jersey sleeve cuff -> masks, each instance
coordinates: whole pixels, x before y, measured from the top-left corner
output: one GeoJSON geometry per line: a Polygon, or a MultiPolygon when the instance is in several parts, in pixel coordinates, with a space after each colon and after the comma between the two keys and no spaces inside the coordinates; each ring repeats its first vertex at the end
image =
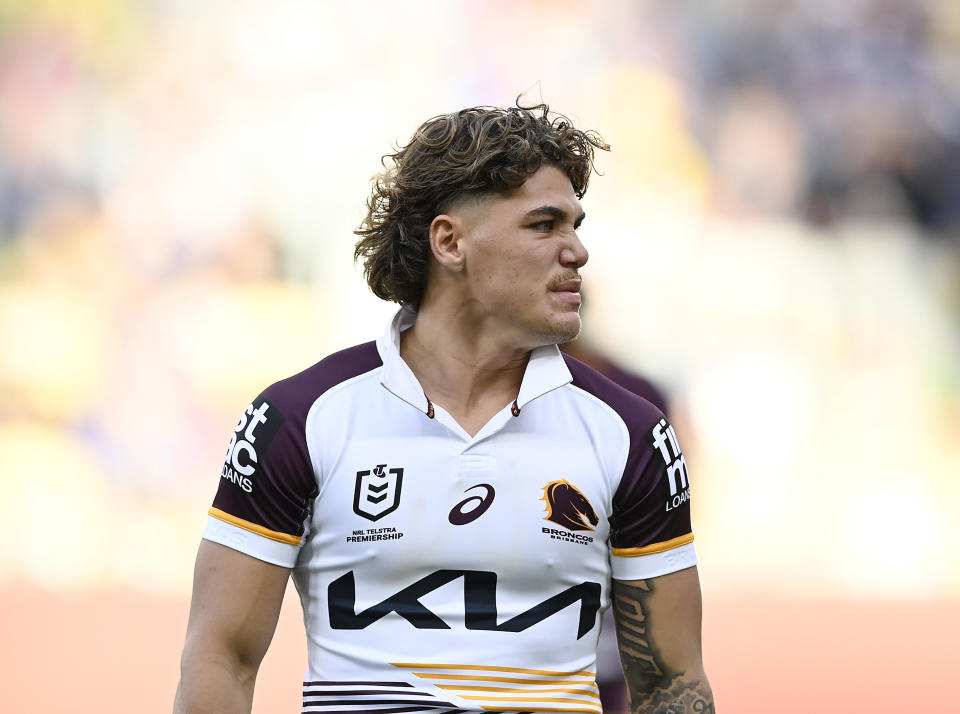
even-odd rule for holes
{"type": "Polygon", "coordinates": [[[284,567],[291,568],[295,565],[300,548],[296,545],[277,541],[220,519],[212,515],[208,515],[202,538],[229,547],[263,561],[284,567]]]}
{"type": "Polygon", "coordinates": [[[611,556],[612,578],[619,580],[636,580],[652,578],[689,568],[698,564],[693,542],[689,543],[664,551],[635,556],[623,556],[614,554],[611,556]]]}

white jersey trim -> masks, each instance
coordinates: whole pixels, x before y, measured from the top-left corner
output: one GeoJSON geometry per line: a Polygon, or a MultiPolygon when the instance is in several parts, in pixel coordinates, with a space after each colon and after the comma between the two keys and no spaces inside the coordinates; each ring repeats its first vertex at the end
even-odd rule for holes
{"type": "Polygon", "coordinates": [[[212,516],[208,515],[202,538],[242,552],[263,561],[284,567],[291,568],[295,565],[300,547],[286,543],[282,543],[226,522],[212,516]]]}
{"type": "Polygon", "coordinates": [[[616,580],[636,580],[652,578],[689,568],[698,564],[693,542],[682,546],[661,552],[643,556],[611,556],[612,578],[616,580]]]}

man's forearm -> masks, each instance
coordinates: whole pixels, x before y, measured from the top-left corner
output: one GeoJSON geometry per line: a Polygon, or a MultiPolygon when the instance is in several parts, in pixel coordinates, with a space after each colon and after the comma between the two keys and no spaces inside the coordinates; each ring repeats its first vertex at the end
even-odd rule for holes
{"type": "Polygon", "coordinates": [[[651,632],[649,617],[649,600],[654,586],[648,580],[630,584],[615,582],[613,603],[622,665],[630,699],[630,710],[636,714],[715,714],[714,700],[710,686],[698,657],[692,658],[684,668],[669,665],[662,646],[651,632]]]}
{"type": "Polygon", "coordinates": [[[189,657],[185,655],[181,668],[181,678],[177,691],[174,706],[174,714],[250,714],[252,706],[256,671],[248,671],[224,658],[210,657],[189,657]]]}

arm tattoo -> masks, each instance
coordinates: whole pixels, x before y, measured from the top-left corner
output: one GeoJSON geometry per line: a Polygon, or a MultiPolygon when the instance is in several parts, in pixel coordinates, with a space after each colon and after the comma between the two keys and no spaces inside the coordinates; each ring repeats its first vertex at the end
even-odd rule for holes
{"type": "Polygon", "coordinates": [[[652,588],[647,581],[640,581],[640,587],[628,586],[615,582],[613,593],[614,616],[617,623],[621,655],[626,675],[628,668],[630,674],[638,680],[656,682],[663,678],[663,670],[651,646],[647,633],[647,619],[643,609],[643,598],[651,592],[652,588]]]}
{"type": "Polygon", "coordinates": [[[654,585],[647,579],[631,586],[621,581],[613,581],[613,606],[622,664],[630,695],[631,711],[637,714],[715,714],[713,697],[708,683],[699,677],[687,677],[683,671],[670,670],[662,661],[659,648],[650,636],[647,603],[654,585]]]}

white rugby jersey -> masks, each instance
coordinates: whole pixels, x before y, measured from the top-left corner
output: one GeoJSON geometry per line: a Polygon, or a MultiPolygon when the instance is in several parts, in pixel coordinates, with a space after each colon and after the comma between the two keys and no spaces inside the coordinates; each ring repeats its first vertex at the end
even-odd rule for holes
{"type": "Polygon", "coordinates": [[[290,568],[303,605],[309,650],[303,694],[303,712],[585,712],[601,714],[594,674],[601,611],[609,605],[609,580],[651,578],[695,565],[686,464],[672,428],[655,407],[551,346],[533,350],[517,397],[471,438],[442,408],[431,404],[398,350],[400,332],[414,323],[415,313],[401,309],[380,340],[344,350],[265,390],[247,409],[235,429],[203,537],[269,562],[290,568]]]}

